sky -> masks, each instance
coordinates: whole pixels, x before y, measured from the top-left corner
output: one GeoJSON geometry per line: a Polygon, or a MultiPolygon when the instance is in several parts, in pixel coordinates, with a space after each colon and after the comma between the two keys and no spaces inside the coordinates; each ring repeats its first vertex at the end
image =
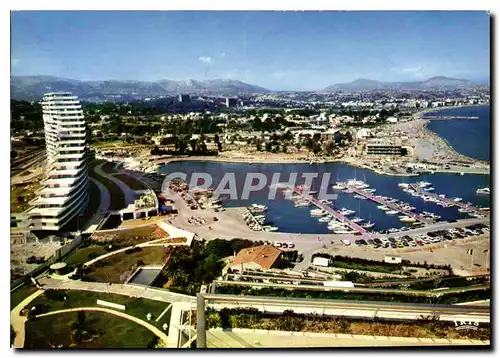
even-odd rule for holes
{"type": "Polygon", "coordinates": [[[475,80],[488,78],[490,69],[490,16],[485,11],[413,11],[401,12],[371,11],[363,12],[221,11],[133,11],[17,11],[11,15],[11,71],[13,75],[48,75],[81,80],[138,80],[151,81],[163,79],[181,80],[192,79],[200,80],[222,78],[239,80],[274,90],[317,90],[333,84],[363,78],[385,81],[407,81],[420,80],[435,76],[445,76],[475,80]]]}

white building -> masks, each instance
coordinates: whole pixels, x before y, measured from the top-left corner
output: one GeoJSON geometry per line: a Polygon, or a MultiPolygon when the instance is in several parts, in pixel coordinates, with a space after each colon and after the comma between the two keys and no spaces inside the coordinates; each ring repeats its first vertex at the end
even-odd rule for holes
{"type": "Polygon", "coordinates": [[[39,198],[32,202],[34,208],[29,212],[30,220],[29,226],[31,230],[51,230],[58,231],[74,218],[85,210],[88,202],[88,178],[86,156],[86,128],[80,103],[76,96],[66,92],[45,94],[42,104],[47,157],[47,168],[48,178],[42,182],[43,186],[39,198]]]}
{"type": "Polygon", "coordinates": [[[316,266],[328,267],[329,265],[329,259],[322,257],[315,257],[312,262],[313,265],[316,266]]]}

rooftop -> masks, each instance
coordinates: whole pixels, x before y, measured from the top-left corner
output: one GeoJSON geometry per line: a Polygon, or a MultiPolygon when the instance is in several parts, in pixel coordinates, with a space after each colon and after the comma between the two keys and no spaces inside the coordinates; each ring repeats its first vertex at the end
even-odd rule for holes
{"type": "Polygon", "coordinates": [[[261,246],[252,247],[241,250],[232,261],[232,265],[236,265],[245,263],[249,263],[253,262],[265,269],[270,269],[276,261],[280,255],[282,251],[270,245],[263,245],[261,246]]]}

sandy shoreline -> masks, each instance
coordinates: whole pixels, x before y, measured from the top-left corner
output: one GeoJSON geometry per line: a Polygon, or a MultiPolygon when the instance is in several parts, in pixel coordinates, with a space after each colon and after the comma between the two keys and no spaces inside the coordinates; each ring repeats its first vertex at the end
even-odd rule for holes
{"type": "Polygon", "coordinates": [[[479,159],[467,156],[456,151],[456,149],[444,138],[440,136],[435,132],[428,128],[428,124],[432,121],[423,118],[426,113],[436,113],[445,110],[457,108],[463,108],[485,106],[489,106],[491,105],[479,104],[474,105],[458,106],[441,107],[435,108],[430,110],[420,111],[414,114],[414,117],[417,117],[416,120],[422,120],[422,130],[424,131],[436,141],[440,141],[446,145],[451,153],[459,160],[470,161],[484,163],[489,164],[489,161],[479,159]]]}
{"type": "MultiPolygon", "coordinates": [[[[293,156],[293,154],[286,154],[254,153],[254,155],[245,155],[244,153],[224,152],[218,156],[169,156],[154,158],[153,162],[158,165],[176,162],[193,161],[234,163],[257,164],[312,164],[335,163],[342,163],[356,167],[370,170],[380,175],[399,176],[411,177],[421,175],[414,173],[400,173],[390,172],[369,166],[367,162],[361,158],[341,157],[343,158],[312,158],[307,155],[301,156],[293,156]]],[[[426,113],[437,112],[448,109],[482,106],[485,105],[468,105],[466,106],[459,106],[441,107],[430,109],[426,109],[412,114],[413,120],[398,123],[393,126],[407,132],[408,135],[416,141],[418,148],[417,160],[430,160],[425,157],[435,153],[440,153],[444,160],[461,161],[473,163],[489,164],[489,162],[466,156],[458,152],[443,138],[431,130],[426,127],[430,121],[422,118],[426,113]]],[[[488,173],[481,169],[469,170],[453,169],[438,169],[434,172],[439,172],[460,173],[464,171],[469,173],[483,175],[488,173]]]]}

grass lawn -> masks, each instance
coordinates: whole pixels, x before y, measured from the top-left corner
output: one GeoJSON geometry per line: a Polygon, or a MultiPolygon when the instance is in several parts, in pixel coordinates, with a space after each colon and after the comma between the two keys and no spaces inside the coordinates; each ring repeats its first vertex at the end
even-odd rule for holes
{"type": "Polygon", "coordinates": [[[110,205],[109,210],[117,210],[121,209],[125,207],[125,201],[124,194],[120,188],[112,181],[104,177],[97,174],[93,169],[94,168],[89,168],[89,175],[93,178],[102,183],[108,190],[110,194],[110,205]]]}
{"type": "Polygon", "coordinates": [[[144,247],[139,251],[128,254],[124,252],[116,254],[98,262],[91,266],[91,272],[86,276],[90,279],[99,282],[123,283],[124,277],[132,274],[131,270],[137,263],[140,259],[145,265],[163,265],[165,261],[165,249],[161,246],[157,246],[155,247],[144,247]]]}
{"type": "Polygon", "coordinates": [[[134,298],[123,295],[86,291],[68,290],[66,291],[57,291],[66,295],[67,301],[61,301],[50,299],[44,294],[36,298],[31,304],[41,304],[45,306],[44,313],[63,309],[83,307],[101,307],[96,302],[98,299],[114,303],[125,305],[126,309],[124,312],[141,319],[145,320],[148,313],[152,313],[153,319],[149,322],[159,328],[166,322],[169,325],[171,309],[163,316],[159,322],[154,322],[157,317],[169,306],[169,303],[139,298],[134,298]]]}
{"type": "MultiPolygon", "coordinates": [[[[147,329],[131,321],[107,313],[97,312],[85,312],[86,317],[85,322],[98,332],[98,336],[89,342],[79,343],[71,347],[76,348],[147,348],[149,343],[155,340],[156,336],[147,329]]],[[[72,342],[71,333],[71,326],[76,320],[77,316],[77,312],[70,312],[41,318],[27,322],[26,328],[25,348],[34,348],[43,349],[50,348],[50,343],[57,345],[62,344],[65,348],[69,348],[72,342]]]]}
{"type": "Polygon", "coordinates": [[[156,224],[152,224],[147,226],[135,227],[109,232],[95,233],[92,237],[92,242],[110,242],[117,247],[124,247],[146,242],[169,236],[164,231],[158,228],[156,224]]]}
{"type": "Polygon", "coordinates": [[[10,306],[11,310],[17,306],[21,301],[29,296],[38,290],[36,286],[34,284],[30,283],[26,283],[14,291],[10,293],[10,306]]]}
{"type": "Polygon", "coordinates": [[[36,179],[31,182],[26,184],[18,185],[12,185],[10,189],[10,205],[12,213],[18,213],[26,211],[30,207],[29,202],[36,198],[36,192],[42,188],[40,183],[40,179],[36,179]]]}
{"type": "Polygon", "coordinates": [[[106,253],[104,246],[90,246],[86,247],[80,248],[76,250],[63,260],[69,266],[75,266],[80,265],[90,260],[94,257],[89,257],[89,255],[93,253],[101,255],[106,253]]]}
{"type": "Polygon", "coordinates": [[[117,178],[117,179],[121,181],[129,187],[134,190],[146,190],[147,188],[143,183],[136,179],[130,176],[123,174],[114,174],[113,176],[117,178]]]}

